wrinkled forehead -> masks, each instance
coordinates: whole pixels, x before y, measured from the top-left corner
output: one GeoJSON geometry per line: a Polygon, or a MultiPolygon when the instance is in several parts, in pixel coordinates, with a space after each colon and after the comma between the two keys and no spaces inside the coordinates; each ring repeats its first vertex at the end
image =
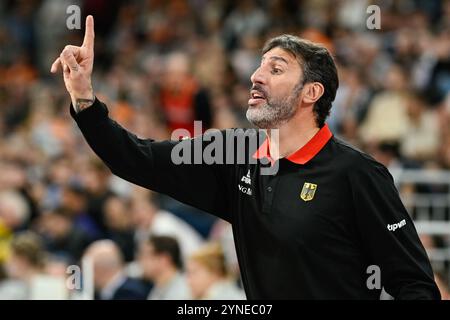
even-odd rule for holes
{"type": "Polygon", "coordinates": [[[268,62],[277,62],[281,64],[283,64],[289,67],[294,66],[299,66],[300,62],[297,58],[293,53],[289,51],[279,47],[275,47],[263,54],[262,58],[261,59],[261,63],[268,62]]]}

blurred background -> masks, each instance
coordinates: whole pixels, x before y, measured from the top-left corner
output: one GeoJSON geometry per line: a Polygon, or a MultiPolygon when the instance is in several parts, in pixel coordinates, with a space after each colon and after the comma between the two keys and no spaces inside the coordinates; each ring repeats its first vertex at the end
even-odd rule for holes
{"type": "Polygon", "coordinates": [[[49,74],[50,65],[66,44],[81,45],[85,15],[95,16],[95,59],[93,80],[95,93],[108,105],[112,117],[140,137],[167,139],[175,128],[193,129],[193,120],[203,120],[203,128],[249,127],[245,117],[250,85],[250,76],[259,64],[262,45],[268,38],[284,33],[291,33],[326,45],[335,57],[339,69],[340,85],[328,123],[334,133],[375,157],[391,171],[406,206],[414,220],[432,262],[443,297],[448,299],[450,244],[450,0],[336,0],[164,0],[107,1],[103,0],[1,0],[0,5],[0,299],[244,299],[230,225],[169,198],[132,185],[112,175],[90,150],[69,115],[69,98],[60,75],[49,74]],[[69,30],[66,25],[68,7],[73,4],[81,8],[81,30],[69,30]],[[378,5],[381,13],[381,30],[370,30],[365,23],[371,14],[365,11],[372,4],[378,5]],[[86,265],[82,287],[76,267],[86,265]]]}

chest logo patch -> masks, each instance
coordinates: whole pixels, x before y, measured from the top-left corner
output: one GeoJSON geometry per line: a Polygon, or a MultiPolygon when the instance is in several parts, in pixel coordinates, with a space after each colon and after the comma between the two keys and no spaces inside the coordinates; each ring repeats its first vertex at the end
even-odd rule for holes
{"type": "Polygon", "coordinates": [[[301,199],[305,201],[309,201],[313,199],[316,191],[317,189],[317,184],[309,183],[310,182],[305,182],[302,189],[300,196],[301,199]]]}

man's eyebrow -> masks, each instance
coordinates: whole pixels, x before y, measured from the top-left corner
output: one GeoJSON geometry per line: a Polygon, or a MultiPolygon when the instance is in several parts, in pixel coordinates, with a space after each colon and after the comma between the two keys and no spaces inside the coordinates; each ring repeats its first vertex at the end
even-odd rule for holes
{"type": "MultiPolygon", "coordinates": [[[[268,59],[272,60],[284,62],[284,63],[289,64],[289,62],[284,58],[280,56],[272,56],[268,59]]],[[[264,61],[265,59],[265,57],[262,57],[261,61],[264,61]]]]}

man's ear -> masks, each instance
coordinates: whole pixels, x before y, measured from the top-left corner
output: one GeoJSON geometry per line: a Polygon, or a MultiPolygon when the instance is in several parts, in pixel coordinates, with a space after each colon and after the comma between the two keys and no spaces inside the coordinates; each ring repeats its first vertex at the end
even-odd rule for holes
{"type": "Polygon", "coordinates": [[[319,82],[310,82],[312,83],[308,83],[305,85],[303,99],[304,103],[308,104],[312,104],[316,102],[320,99],[324,93],[324,86],[319,82]]]}

